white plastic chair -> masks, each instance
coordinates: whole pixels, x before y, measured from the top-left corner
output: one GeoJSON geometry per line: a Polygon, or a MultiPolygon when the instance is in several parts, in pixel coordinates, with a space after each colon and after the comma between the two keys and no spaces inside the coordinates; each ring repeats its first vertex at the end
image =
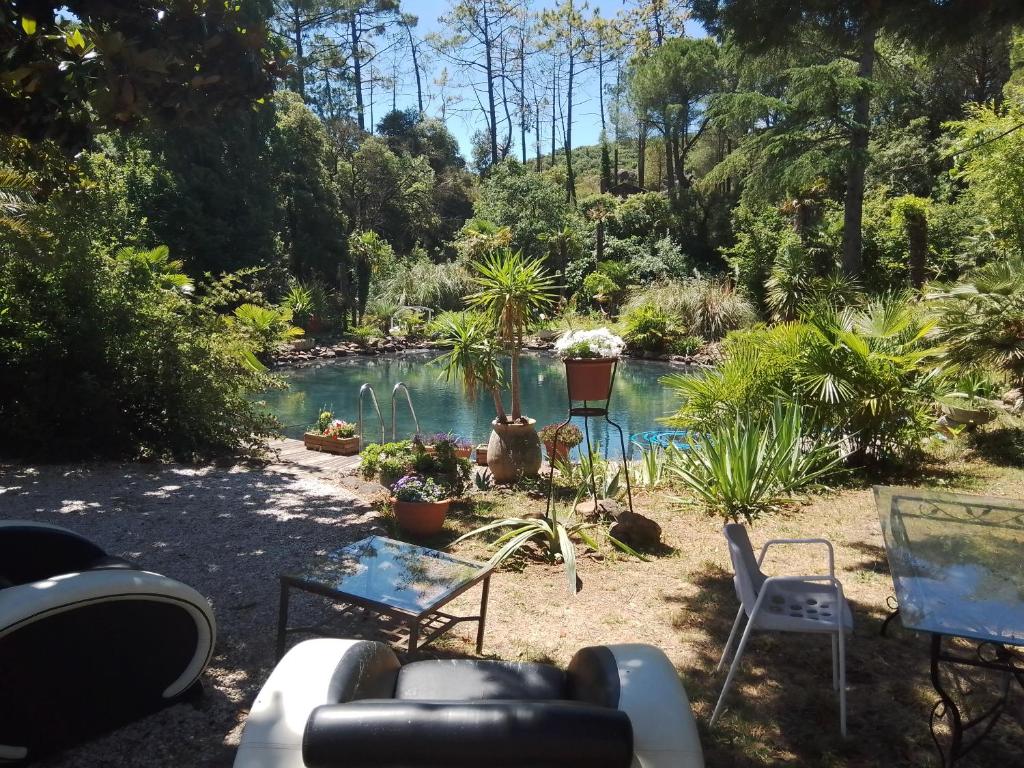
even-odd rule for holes
{"type": "Polygon", "coordinates": [[[756,560],[746,529],[742,524],[728,524],[723,528],[734,569],[734,584],[741,604],[717,669],[721,671],[745,615],[748,619],[709,725],[713,727],[719,716],[751,634],[753,630],[784,632],[827,633],[832,635],[833,687],[839,692],[841,734],[846,738],[846,693],[845,636],[852,631],[852,615],[841,584],[834,576],[834,553],[831,543],[824,539],[777,539],[766,542],[756,560]],[[828,575],[766,577],[760,567],[770,546],[805,544],[822,545],[828,550],[828,575]]]}

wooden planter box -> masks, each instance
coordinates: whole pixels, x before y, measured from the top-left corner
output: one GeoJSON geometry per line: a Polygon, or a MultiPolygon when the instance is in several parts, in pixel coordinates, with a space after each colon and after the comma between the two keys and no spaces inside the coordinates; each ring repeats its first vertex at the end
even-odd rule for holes
{"type": "MultiPolygon", "coordinates": [[[[457,447],[455,450],[455,455],[459,458],[469,459],[473,449],[471,447],[461,448],[457,447]]],[[[432,456],[435,452],[435,447],[432,445],[424,446],[424,451],[432,456]]]]}
{"type": "Polygon", "coordinates": [[[336,438],[310,433],[305,433],[303,439],[305,446],[308,450],[320,451],[347,456],[359,453],[360,438],[356,436],[348,438],[336,438]]]}
{"type": "Polygon", "coordinates": [[[476,463],[481,466],[487,466],[487,454],[488,448],[487,444],[479,444],[476,449],[476,463]]]}

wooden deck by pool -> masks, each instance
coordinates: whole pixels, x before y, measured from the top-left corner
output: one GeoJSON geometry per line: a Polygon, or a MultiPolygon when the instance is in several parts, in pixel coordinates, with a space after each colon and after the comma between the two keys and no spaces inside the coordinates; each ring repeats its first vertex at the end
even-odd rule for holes
{"type": "Polygon", "coordinates": [[[323,452],[307,450],[301,440],[287,438],[270,441],[269,446],[272,451],[276,451],[278,456],[277,463],[297,466],[309,471],[339,473],[344,475],[353,474],[358,466],[361,458],[357,455],[344,456],[323,452]]]}

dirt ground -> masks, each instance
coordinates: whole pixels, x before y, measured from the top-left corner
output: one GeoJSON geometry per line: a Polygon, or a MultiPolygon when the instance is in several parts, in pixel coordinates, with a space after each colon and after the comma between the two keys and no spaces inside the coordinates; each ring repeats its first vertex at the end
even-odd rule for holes
{"type": "MultiPolygon", "coordinates": [[[[663,648],[677,668],[691,697],[709,766],[938,766],[927,722],[936,697],[928,679],[928,640],[894,625],[887,639],[878,635],[893,589],[869,483],[861,482],[756,524],[750,533],[756,549],[766,538],[826,537],[835,544],[837,572],[853,608],[856,629],[848,646],[849,739],[839,737],[837,700],[831,688],[830,641],[821,637],[758,635],[752,641],[725,714],[712,732],[706,725],[725,674],[713,672],[737,608],[720,522],[674,501],[671,488],[636,494],[636,509],[660,522],[665,546],[643,562],[605,548],[599,553],[578,552],[582,590],[571,596],[559,567],[523,556],[493,576],[484,652],[486,657],[565,663],[582,645],[643,641],[663,648]]],[[[56,522],[92,536],[113,551],[189,583],[211,598],[219,624],[218,654],[205,676],[208,691],[198,705],[180,704],[40,764],[48,767],[229,766],[248,704],[272,667],[278,572],[301,564],[313,554],[381,530],[395,533],[391,520],[378,518],[338,482],[278,468],[99,467],[0,468],[0,515],[56,522]]],[[[940,458],[913,478],[881,478],[887,482],[1024,498],[1024,453],[1020,433],[986,433],[973,448],[945,447],[940,458]]],[[[441,536],[422,543],[440,548],[484,521],[541,509],[544,503],[521,492],[491,490],[455,507],[441,536]]],[[[1010,719],[958,765],[970,768],[1019,765],[1024,751],[1024,730],[1010,719]]],[[[769,558],[764,569],[771,574],[817,572],[826,566],[820,550],[792,548],[769,558]]],[[[473,656],[474,628],[463,624],[422,655],[473,656]]],[[[486,540],[476,539],[454,546],[455,554],[481,560],[491,555],[486,540]]],[[[451,605],[454,613],[475,611],[480,592],[472,590],[451,605]]],[[[311,613],[324,609],[314,601],[298,610],[311,613]]]]}

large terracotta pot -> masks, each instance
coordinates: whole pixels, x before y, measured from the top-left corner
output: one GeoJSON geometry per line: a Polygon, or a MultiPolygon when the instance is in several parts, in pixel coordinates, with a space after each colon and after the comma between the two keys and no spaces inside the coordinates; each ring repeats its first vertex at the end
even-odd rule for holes
{"type": "Polygon", "coordinates": [[[413,536],[424,537],[434,535],[441,531],[451,500],[444,500],[437,502],[412,502],[393,500],[393,507],[396,520],[399,526],[405,531],[413,536]]]}
{"type": "Polygon", "coordinates": [[[526,476],[537,476],[542,461],[540,441],[535,428],[536,423],[535,419],[528,419],[524,424],[500,424],[496,421],[492,422],[492,432],[488,443],[487,458],[487,465],[496,483],[509,483],[526,476]]]}
{"type": "Polygon", "coordinates": [[[942,410],[948,419],[957,423],[973,427],[985,424],[995,419],[996,415],[994,411],[981,409],[969,408],[962,408],[946,404],[942,404],[942,410]]]}
{"type": "Polygon", "coordinates": [[[593,359],[568,359],[564,360],[570,400],[603,401],[609,398],[612,372],[616,358],[595,358],[593,359]]]}

